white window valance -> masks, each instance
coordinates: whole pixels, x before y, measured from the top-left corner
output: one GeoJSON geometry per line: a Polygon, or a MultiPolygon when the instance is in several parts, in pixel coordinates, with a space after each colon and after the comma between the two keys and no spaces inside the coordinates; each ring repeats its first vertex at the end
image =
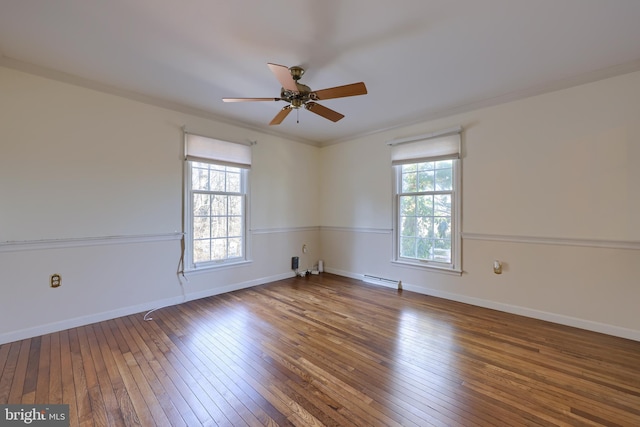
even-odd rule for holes
{"type": "Polygon", "coordinates": [[[251,168],[251,145],[220,140],[204,136],[189,133],[185,131],[185,160],[207,163],[214,163],[247,169],[251,168]]]}
{"type": "Polygon", "coordinates": [[[460,150],[462,126],[426,134],[404,138],[391,140],[386,144],[392,147],[392,165],[398,165],[409,163],[414,163],[422,161],[433,161],[460,158],[460,150]]]}

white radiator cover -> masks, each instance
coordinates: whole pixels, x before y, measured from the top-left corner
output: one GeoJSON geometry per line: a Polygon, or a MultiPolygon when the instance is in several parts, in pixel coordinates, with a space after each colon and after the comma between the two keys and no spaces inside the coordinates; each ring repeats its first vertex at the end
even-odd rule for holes
{"type": "Polygon", "coordinates": [[[402,288],[400,280],[385,278],[375,276],[366,274],[364,274],[362,280],[367,283],[388,287],[400,289],[402,288]]]}

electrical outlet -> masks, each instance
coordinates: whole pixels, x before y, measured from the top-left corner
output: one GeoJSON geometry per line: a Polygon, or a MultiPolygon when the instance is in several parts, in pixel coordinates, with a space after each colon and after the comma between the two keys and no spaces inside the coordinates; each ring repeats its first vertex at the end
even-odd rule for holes
{"type": "Polygon", "coordinates": [[[56,273],[57,274],[52,274],[50,277],[50,287],[55,288],[61,286],[61,275],[56,273]]]}
{"type": "Polygon", "coordinates": [[[495,260],[493,264],[494,273],[497,274],[502,274],[503,264],[501,261],[497,260],[495,260]]]}

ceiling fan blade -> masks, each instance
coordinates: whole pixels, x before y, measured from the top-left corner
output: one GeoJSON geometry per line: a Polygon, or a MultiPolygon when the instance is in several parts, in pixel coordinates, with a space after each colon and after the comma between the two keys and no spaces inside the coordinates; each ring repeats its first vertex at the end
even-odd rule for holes
{"type": "Polygon", "coordinates": [[[262,101],[279,101],[282,99],[278,98],[223,98],[223,102],[243,102],[262,101]]]}
{"type": "Polygon", "coordinates": [[[306,109],[325,118],[334,122],[338,121],[344,117],[342,114],[314,102],[308,102],[304,105],[306,109]]]}
{"type": "Polygon", "coordinates": [[[281,123],[287,116],[291,111],[292,109],[291,105],[286,105],[288,106],[283,107],[278,113],[272,120],[269,124],[270,125],[277,125],[281,123]]]}
{"type": "Polygon", "coordinates": [[[290,71],[288,67],[281,65],[276,64],[268,63],[268,65],[271,70],[281,84],[284,89],[294,92],[298,92],[298,88],[295,81],[292,76],[290,71]]]}
{"type": "Polygon", "coordinates": [[[314,99],[322,100],[353,96],[362,95],[367,94],[367,90],[365,84],[362,82],[335,87],[320,90],[312,92],[312,96],[314,96],[314,99]]]}

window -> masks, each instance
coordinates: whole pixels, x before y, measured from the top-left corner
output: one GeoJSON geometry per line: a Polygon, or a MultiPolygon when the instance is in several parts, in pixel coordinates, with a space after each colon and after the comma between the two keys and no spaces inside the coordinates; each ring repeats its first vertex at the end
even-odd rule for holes
{"type": "Polygon", "coordinates": [[[459,131],[444,135],[438,133],[436,137],[427,138],[421,137],[401,142],[402,147],[394,146],[392,150],[395,181],[395,240],[395,261],[399,262],[427,267],[460,271],[460,226],[459,131]],[[448,145],[449,149],[442,149],[448,145]]]}
{"type": "Polygon", "coordinates": [[[448,264],[452,263],[452,241],[451,237],[453,184],[453,164],[451,159],[442,161],[413,163],[399,166],[400,180],[400,190],[398,194],[399,214],[399,257],[403,258],[444,263],[448,264]]]}
{"type": "Polygon", "coordinates": [[[212,267],[245,261],[247,257],[247,243],[246,239],[247,221],[247,194],[250,157],[250,146],[221,141],[190,134],[186,134],[185,144],[186,150],[185,205],[185,238],[186,244],[185,262],[188,269],[194,269],[212,267]],[[242,153],[240,157],[228,154],[235,151],[242,153]]]}
{"type": "Polygon", "coordinates": [[[242,169],[228,166],[195,162],[190,162],[191,176],[191,207],[190,212],[192,216],[191,238],[192,242],[192,262],[196,265],[209,262],[218,262],[244,259],[244,204],[246,175],[242,169]]]}

